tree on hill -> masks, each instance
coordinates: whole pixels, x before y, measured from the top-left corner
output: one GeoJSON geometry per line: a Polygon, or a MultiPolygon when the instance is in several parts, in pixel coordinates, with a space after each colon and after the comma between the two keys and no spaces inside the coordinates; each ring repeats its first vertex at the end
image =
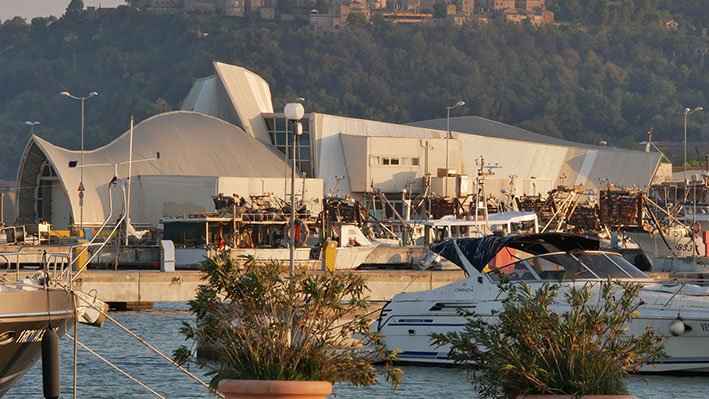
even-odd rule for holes
{"type": "MultiPolygon", "coordinates": [[[[21,18],[0,23],[0,143],[0,179],[13,179],[29,135],[25,120],[41,121],[34,133],[54,144],[72,149],[78,149],[79,113],[78,104],[56,94],[65,90],[80,96],[96,91],[102,94],[86,103],[86,148],[100,147],[127,130],[131,114],[138,122],[163,111],[178,109],[196,79],[213,74],[212,60],[243,66],[264,78],[270,85],[275,110],[300,95],[308,99],[307,111],[401,123],[446,117],[445,107],[462,100],[467,103],[454,114],[479,116],[548,135],[596,145],[602,138],[612,146],[631,146],[643,140],[650,128],[657,132],[656,140],[683,140],[683,108],[709,105],[709,77],[701,56],[695,55],[695,48],[706,47],[706,39],[694,31],[670,31],[652,24],[629,27],[567,24],[537,28],[493,20],[486,24],[470,23],[459,26],[442,21],[408,26],[384,21],[322,32],[307,25],[263,23],[247,24],[242,19],[181,14],[157,14],[121,7],[97,19],[66,18],[55,20],[37,18],[29,25],[21,18]]],[[[698,112],[687,119],[688,141],[698,141],[701,127],[709,121],[709,112],[698,112]]],[[[600,0],[595,4],[613,4],[600,0]]]]}
{"type": "Polygon", "coordinates": [[[69,13],[81,11],[84,9],[84,4],[82,0],[71,0],[68,5],[66,9],[66,14],[71,14],[69,13]]]}

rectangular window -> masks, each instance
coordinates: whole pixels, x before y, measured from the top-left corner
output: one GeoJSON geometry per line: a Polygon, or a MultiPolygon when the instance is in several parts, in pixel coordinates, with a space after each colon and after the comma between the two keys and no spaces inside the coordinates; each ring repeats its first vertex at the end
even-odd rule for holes
{"type": "Polygon", "coordinates": [[[278,118],[280,119],[275,119],[276,123],[275,129],[273,130],[280,131],[285,131],[286,127],[286,123],[285,119],[282,119],[278,118]]]}
{"type": "Polygon", "coordinates": [[[370,156],[370,166],[376,166],[380,164],[380,160],[379,157],[375,156],[370,156]]]}
{"type": "Polygon", "coordinates": [[[385,165],[390,165],[390,158],[386,157],[383,157],[382,160],[382,164],[385,165]]]}
{"type": "Polygon", "coordinates": [[[286,137],[284,134],[280,134],[276,133],[275,136],[276,137],[275,144],[278,146],[284,146],[286,142],[286,137]]]}
{"type": "Polygon", "coordinates": [[[391,158],[391,165],[399,165],[399,158],[391,158]]]}
{"type": "Polygon", "coordinates": [[[411,160],[411,165],[414,166],[418,166],[419,164],[419,158],[417,157],[412,157],[411,160]]]}

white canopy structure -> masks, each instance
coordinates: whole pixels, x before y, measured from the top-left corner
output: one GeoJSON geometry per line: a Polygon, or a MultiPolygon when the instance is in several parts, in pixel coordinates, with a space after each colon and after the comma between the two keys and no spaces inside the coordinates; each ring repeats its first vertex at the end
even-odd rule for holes
{"type": "MultiPolygon", "coordinates": [[[[209,203],[214,192],[202,191],[219,177],[279,178],[280,183],[290,173],[282,157],[271,148],[247,134],[240,128],[214,117],[194,112],[178,111],[154,116],[135,126],[133,136],[133,194],[137,210],[131,213],[134,224],[144,224],[148,222],[137,205],[152,202],[188,203],[195,194],[187,195],[190,191],[197,191],[209,203]],[[162,183],[171,189],[168,197],[139,198],[149,181],[156,185],[156,175],[162,183]]],[[[80,152],[55,146],[37,136],[33,136],[27,146],[20,166],[18,178],[18,219],[31,221],[41,218],[59,226],[79,223],[80,205],[78,190],[80,183],[80,152]]],[[[128,172],[129,130],[108,145],[84,153],[84,184],[83,224],[90,226],[102,223],[109,212],[107,188],[114,175],[115,165],[119,178],[126,178],[128,172]]],[[[122,194],[114,197],[114,215],[119,215],[122,204],[122,194]]]]}

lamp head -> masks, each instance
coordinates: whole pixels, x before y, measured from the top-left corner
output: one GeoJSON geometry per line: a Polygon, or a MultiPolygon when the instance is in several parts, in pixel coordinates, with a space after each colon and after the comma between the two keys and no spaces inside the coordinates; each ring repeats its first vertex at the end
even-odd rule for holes
{"type": "Polygon", "coordinates": [[[691,110],[689,109],[691,108],[685,108],[684,111],[685,115],[687,115],[695,112],[702,111],[703,109],[703,107],[699,106],[691,110]]]}
{"type": "Polygon", "coordinates": [[[94,91],[88,94],[90,95],[87,96],[88,98],[98,96],[98,93],[94,91]]]}
{"type": "Polygon", "coordinates": [[[28,126],[33,126],[41,124],[39,123],[41,122],[35,121],[34,122],[28,121],[23,122],[28,126]]]}
{"type": "Polygon", "coordinates": [[[58,94],[65,96],[70,97],[71,97],[71,94],[70,93],[66,91],[63,91],[58,94]]]}
{"type": "Polygon", "coordinates": [[[465,102],[463,101],[458,101],[455,105],[451,106],[447,106],[446,109],[450,111],[452,109],[465,105],[465,102]]]}
{"type": "Polygon", "coordinates": [[[298,103],[287,103],[284,108],[284,113],[287,119],[292,120],[301,120],[304,115],[304,108],[302,104],[298,103]]]}

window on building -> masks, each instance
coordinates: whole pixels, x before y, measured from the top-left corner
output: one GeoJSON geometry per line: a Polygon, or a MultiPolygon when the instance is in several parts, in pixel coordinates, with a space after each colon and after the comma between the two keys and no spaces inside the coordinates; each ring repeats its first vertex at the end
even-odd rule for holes
{"type": "MultiPolygon", "coordinates": [[[[283,154],[284,154],[289,165],[293,158],[293,125],[292,121],[287,121],[284,116],[268,116],[264,118],[272,144],[283,154]]],[[[303,128],[303,132],[295,141],[295,152],[296,166],[301,172],[305,172],[309,177],[313,177],[312,162],[312,157],[310,131],[310,120],[306,117],[300,121],[303,128]]]]}
{"type": "Polygon", "coordinates": [[[419,166],[419,157],[392,157],[374,156],[370,156],[370,160],[369,162],[370,166],[378,166],[382,165],[393,166],[411,166],[415,167],[419,166]]]}

